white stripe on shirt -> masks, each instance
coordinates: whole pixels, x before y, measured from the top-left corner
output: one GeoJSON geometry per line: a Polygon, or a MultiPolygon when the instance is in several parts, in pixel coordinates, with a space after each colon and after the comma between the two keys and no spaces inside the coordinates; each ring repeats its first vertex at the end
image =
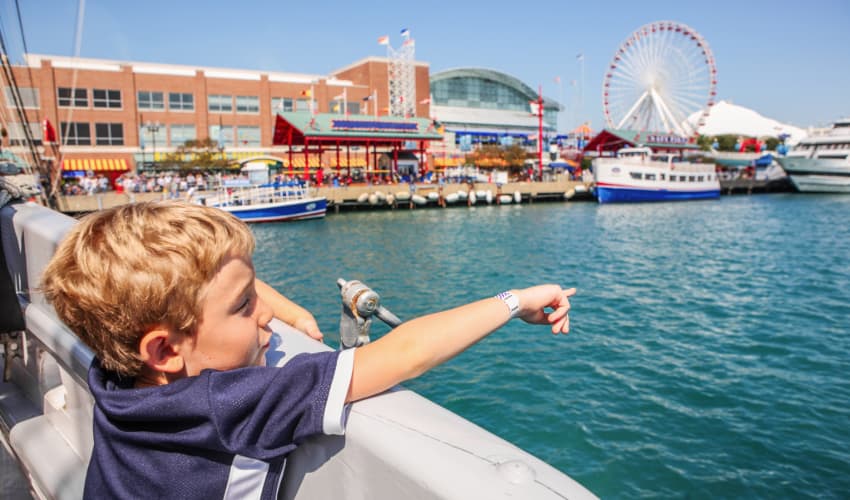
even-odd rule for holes
{"type": "Polygon", "coordinates": [[[323,419],[323,433],[327,435],[340,435],[344,434],[347,414],[345,400],[350,385],[353,368],[354,354],[355,349],[346,349],[339,353],[336,367],[326,403],[323,419]]]}
{"type": "Polygon", "coordinates": [[[263,488],[269,469],[269,464],[263,461],[235,454],[231,467],[223,499],[228,500],[237,500],[260,499],[262,494],[263,488]]]}

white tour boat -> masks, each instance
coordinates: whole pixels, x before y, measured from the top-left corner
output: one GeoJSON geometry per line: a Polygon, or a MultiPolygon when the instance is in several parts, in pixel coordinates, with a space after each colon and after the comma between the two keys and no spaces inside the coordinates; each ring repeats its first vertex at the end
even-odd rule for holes
{"type": "Polygon", "coordinates": [[[637,202],[687,200],[717,198],[720,194],[720,185],[713,163],[694,163],[683,160],[677,153],[655,153],[648,147],[626,147],[619,150],[616,157],[597,157],[592,162],[596,188],[596,195],[599,203],[637,202]]]}
{"type": "Polygon", "coordinates": [[[802,140],[785,156],[777,157],[777,160],[788,175],[795,188],[801,192],[823,192],[850,193],[850,117],[836,122],[824,132],[810,135],[802,140]]]}

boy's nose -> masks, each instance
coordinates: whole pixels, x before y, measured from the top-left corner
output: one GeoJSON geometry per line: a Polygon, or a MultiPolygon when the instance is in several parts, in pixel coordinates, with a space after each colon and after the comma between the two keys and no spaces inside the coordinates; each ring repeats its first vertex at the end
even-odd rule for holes
{"type": "Polygon", "coordinates": [[[262,299],[258,298],[258,314],[257,318],[258,322],[258,326],[263,328],[267,326],[269,322],[273,319],[273,313],[272,308],[265,303],[262,299]]]}

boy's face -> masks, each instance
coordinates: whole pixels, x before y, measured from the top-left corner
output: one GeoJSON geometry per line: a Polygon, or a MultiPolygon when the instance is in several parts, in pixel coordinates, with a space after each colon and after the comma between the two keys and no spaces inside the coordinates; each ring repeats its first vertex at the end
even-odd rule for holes
{"type": "Polygon", "coordinates": [[[273,315],[271,308],[258,297],[254,282],[255,276],[251,258],[234,256],[227,259],[209,284],[203,301],[196,336],[187,338],[180,346],[180,353],[185,361],[186,375],[195,376],[205,369],[227,370],[244,367],[265,365],[265,354],[269,346],[271,331],[267,326],[273,315]]]}

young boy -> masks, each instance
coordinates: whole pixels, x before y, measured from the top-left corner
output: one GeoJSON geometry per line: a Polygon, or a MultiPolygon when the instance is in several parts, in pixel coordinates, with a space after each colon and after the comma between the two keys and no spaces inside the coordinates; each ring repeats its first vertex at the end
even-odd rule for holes
{"type": "Polygon", "coordinates": [[[85,486],[86,498],[255,498],[276,498],[287,455],[310,435],[344,433],[345,404],[374,395],[446,361],[517,316],[530,323],[551,324],[553,333],[568,333],[569,299],[576,291],[551,284],[507,292],[457,308],[408,321],[373,343],[345,351],[297,355],[281,368],[264,366],[272,332],[267,325],[274,316],[311,330],[312,337],[322,337],[311,315],[255,278],[252,262],[254,239],[245,224],[224,211],[180,202],[156,202],[125,205],[93,214],[74,225],[44,272],[42,288],[59,316],[97,355],[89,372],[89,386],[95,399],[94,446],[85,486]]]}

